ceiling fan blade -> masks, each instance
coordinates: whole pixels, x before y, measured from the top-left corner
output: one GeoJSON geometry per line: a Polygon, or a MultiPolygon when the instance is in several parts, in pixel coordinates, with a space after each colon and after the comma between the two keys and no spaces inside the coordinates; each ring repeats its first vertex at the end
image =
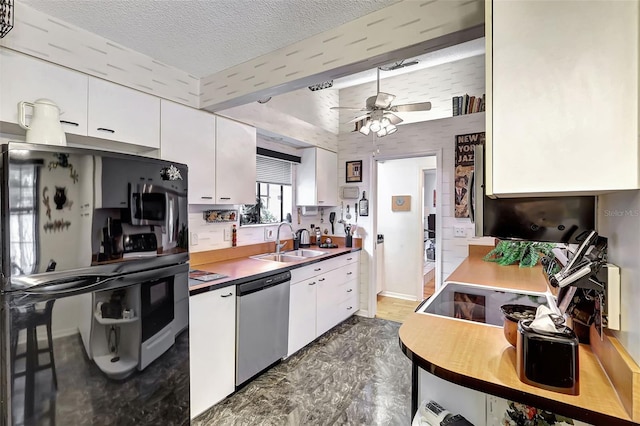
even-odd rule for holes
{"type": "Polygon", "coordinates": [[[349,121],[348,123],[353,123],[361,120],[365,118],[369,117],[369,114],[365,114],[355,118],[349,121]]]}
{"type": "Polygon", "coordinates": [[[391,108],[391,111],[398,112],[408,112],[425,111],[429,111],[431,108],[431,102],[421,102],[419,103],[396,105],[391,108]]]}
{"type": "Polygon", "coordinates": [[[391,103],[395,98],[396,97],[395,95],[382,92],[379,92],[376,97],[374,104],[374,106],[381,109],[385,109],[389,107],[391,103]]]}
{"type": "Polygon", "coordinates": [[[388,118],[392,124],[396,125],[397,124],[403,121],[403,119],[396,115],[390,112],[385,112],[384,117],[388,118]]]}
{"type": "Polygon", "coordinates": [[[367,109],[364,109],[360,107],[330,107],[330,110],[346,110],[363,111],[367,111],[367,109]]]}

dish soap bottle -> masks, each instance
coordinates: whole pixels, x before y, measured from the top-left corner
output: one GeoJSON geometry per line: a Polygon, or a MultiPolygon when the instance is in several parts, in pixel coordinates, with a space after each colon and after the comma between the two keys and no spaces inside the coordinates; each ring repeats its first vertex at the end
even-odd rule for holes
{"type": "Polygon", "coordinates": [[[236,226],[234,223],[232,230],[232,247],[236,247],[237,245],[237,231],[236,226]]]}

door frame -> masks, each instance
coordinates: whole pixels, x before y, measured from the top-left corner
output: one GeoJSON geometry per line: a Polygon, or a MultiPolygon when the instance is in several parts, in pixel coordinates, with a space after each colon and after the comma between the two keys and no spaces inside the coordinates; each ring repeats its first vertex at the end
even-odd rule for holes
{"type": "MultiPolygon", "coordinates": [[[[375,317],[377,310],[377,294],[376,290],[377,276],[377,254],[378,214],[377,210],[378,196],[378,161],[382,161],[434,156],[436,157],[436,266],[435,278],[436,291],[440,288],[442,281],[442,213],[443,187],[442,182],[443,170],[442,165],[443,149],[439,149],[420,151],[408,154],[384,155],[371,156],[369,160],[370,196],[370,212],[372,223],[372,233],[371,237],[372,245],[371,256],[369,264],[369,274],[368,309],[371,317],[375,317]]],[[[420,287],[416,289],[415,300],[423,300],[423,278],[422,274],[419,278],[420,287]]],[[[421,192],[420,200],[423,210],[424,198],[424,172],[421,168],[419,178],[422,183],[420,184],[421,192]]],[[[420,231],[422,236],[423,223],[424,217],[420,223],[420,231]]],[[[419,255],[422,263],[424,258],[424,250],[419,255]]]]}

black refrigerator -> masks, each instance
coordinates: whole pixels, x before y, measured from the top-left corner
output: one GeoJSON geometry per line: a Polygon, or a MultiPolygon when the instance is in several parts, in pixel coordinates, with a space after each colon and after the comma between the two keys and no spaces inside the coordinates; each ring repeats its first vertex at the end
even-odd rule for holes
{"type": "Polygon", "coordinates": [[[180,425],[189,423],[188,244],[187,166],[151,158],[85,149],[10,142],[1,145],[0,224],[0,254],[2,261],[0,296],[0,394],[2,409],[1,425],[180,425]]]}

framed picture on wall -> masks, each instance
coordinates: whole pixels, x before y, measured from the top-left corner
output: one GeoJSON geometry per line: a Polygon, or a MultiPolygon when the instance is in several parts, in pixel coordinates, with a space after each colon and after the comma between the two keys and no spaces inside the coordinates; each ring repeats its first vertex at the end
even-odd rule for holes
{"type": "Polygon", "coordinates": [[[362,182],[362,160],[356,161],[346,161],[346,183],[358,182],[362,182]]]}

